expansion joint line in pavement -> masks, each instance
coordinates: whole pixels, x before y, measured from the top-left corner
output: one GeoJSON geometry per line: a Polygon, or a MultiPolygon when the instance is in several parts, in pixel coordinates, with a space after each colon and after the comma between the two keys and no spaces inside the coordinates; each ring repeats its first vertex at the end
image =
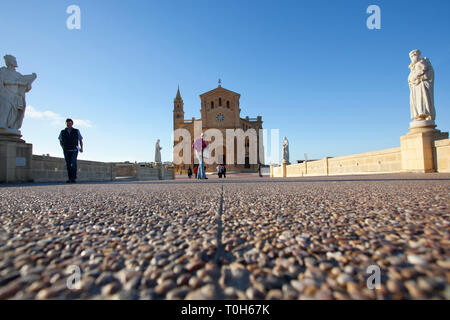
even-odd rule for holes
{"type": "Polygon", "coordinates": [[[224,250],[222,242],[222,234],[223,228],[222,224],[223,208],[224,199],[223,198],[223,184],[221,187],[220,193],[219,206],[218,213],[216,221],[217,221],[217,247],[216,254],[214,258],[214,263],[216,263],[218,267],[220,267],[222,262],[223,254],[223,250],[224,250]]]}
{"type": "Polygon", "coordinates": [[[222,223],[224,198],[223,183],[221,186],[218,213],[216,217],[217,227],[217,248],[215,256],[213,260],[217,267],[217,272],[216,276],[214,280],[216,288],[216,297],[219,299],[225,299],[224,294],[222,289],[219,283],[219,280],[221,275],[221,271],[222,261],[224,253],[224,247],[222,241],[222,237],[223,227],[222,223]]]}

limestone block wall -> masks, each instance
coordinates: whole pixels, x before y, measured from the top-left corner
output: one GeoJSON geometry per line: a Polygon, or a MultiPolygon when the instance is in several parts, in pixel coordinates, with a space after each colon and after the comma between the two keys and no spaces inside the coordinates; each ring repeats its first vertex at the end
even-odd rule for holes
{"type": "MultiPolygon", "coordinates": [[[[315,176],[340,175],[351,174],[387,173],[397,172],[401,172],[401,152],[400,148],[392,148],[388,149],[333,158],[326,158],[319,160],[296,164],[286,165],[286,177],[315,176]]],[[[282,166],[272,168],[273,177],[282,177],[282,166]]]]}
{"type": "Polygon", "coordinates": [[[162,180],[174,180],[175,178],[175,171],[173,169],[169,169],[163,168],[162,175],[162,180]]]}
{"type": "Polygon", "coordinates": [[[175,170],[164,167],[150,167],[137,165],[136,179],[139,180],[171,180],[175,179],[175,170]]]}
{"type": "Polygon", "coordinates": [[[296,177],[309,175],[310,176],[320,176],[328,174],[328,158],[325,158],[321,160],[312,161],[304,163],[294,164],[286,166],[286,175],[289,177],[296,177]]]}
{"type": "MultiPolygon", "coordinates": [[[[63,182],[67,180],[67,173],[65,161],[63,158],[33,155],[32,159],[31,172],[32,178],[34,182],[63,182]]],[[[108,163],[82,160],[78,160],[78,166],[77,181],[111,181],[115,179],[115,165],[112,163],[108,163]]]]}
{"type": "MultiPolygon", "coordinates": [[[[286,165],[286,176],[289,177],[296,177],[303,176],[305,173],[305,167],[303,163],[299,164],[286,165]]],[[[282,167],[280,167],[281,169],[280,171],[282,172],[282,167]]]]}
{"type": "Polygon", "coordinates": [[[272,171],[272,176],[275,177],[282,177],[282,168],[279,166],[273,166],[271,167],[272,171]]]}
{"type": "MultiPolygon", "coordinates": [[[[112,181],[120,177],[130,177],[139,180],[169,180],[174,179],[174,171],[165,167],[155,168],[133,164],[120,164],[81,160],[78,160],[78,168],[77,181],[112,181]]],[[[33,155],[31,165],[31,171],[32,181],[37,182],[63,182],[68,179],[65,161],[63,158],[33,155]]]]}
{"type": "Polygon", "coordinates": [[[137,172],[136,176],[137,180],[159,180],[160,178],[159,172],[159,168],[155,168],[142,166],[138,166],[137,168],[137,172]]]}
{"type": "Polygon", "coordinates": [[[443,140],[438,140],[434,141],[435,159],[435,165],[437,172],[450,172],[450,139],[441,139],[443,140]]]}
{"type": "Polygon", "coordinates": [[[328,158],[328,167],[329,175],[364,173],[384,173],[401,172],[401,152],[400,148],[391,148],[382,150],[333,158],[328,158]]]}
{"type": "Polygon", "coordinates": [[[119,163],[115,165],[116,169],[116,177],[133,177],[137,175],[137,170],[138,166],[136,164],[130,163],[119,163]]]}

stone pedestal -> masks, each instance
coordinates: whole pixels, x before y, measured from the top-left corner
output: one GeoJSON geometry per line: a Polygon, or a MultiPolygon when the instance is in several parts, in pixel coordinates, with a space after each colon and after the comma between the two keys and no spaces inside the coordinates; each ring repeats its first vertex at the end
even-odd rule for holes
{"type": "Polygon", "coordinates": [[[20,135],[2,131],[0,134],[0,183],[13,183],[28,182],[32,181],[31,169],[32,153],[32,144],[28,144],[24,140],[20,139],[20,135]]]}
{"type": "Polygon", "coordinates": [[[402,163],[402,171],[409,172],[414,172],[427,173],[436,171],[436,162],[433,144],[435,140],[448,139],[448,132],[442,132],[436,129],[435,121],[427,120],[421,121],[414,121],[410,123],[410,128],[408,133],[400,138],[400,142],[402,163]]]}
{"type": "Polygon", "coordinates": [[[156,167],[158,170],[158,179],[160,180],[164,180],[164,166],[163,168],[162,164],[158,163],[156,167]]]}
{"type": "Polygon", "coordinates": [[[289,163],[287,161],[283,160],[282,163],[282,176],[283,178],[287,177],[287,168],[286,168],[289,163]]]}

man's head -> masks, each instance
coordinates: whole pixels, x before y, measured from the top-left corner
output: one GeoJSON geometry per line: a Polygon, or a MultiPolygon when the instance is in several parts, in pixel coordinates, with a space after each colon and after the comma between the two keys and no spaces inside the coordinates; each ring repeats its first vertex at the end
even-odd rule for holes
{"type": "Polygon", "coordinates": [[[410,60],[411,58],[412,63],[417,63],[421,58],[421,51],[417,49],[413,50],[409,53],[410,60]]]}
{"type": "Polygon", "coordinates": [[[66,121],[66,124],[67,128],[70,129],[73,127],[73,120],[69,118],[67,119],[66,119],[65,123],[66,121]]]}
{"type": "Polygon", "coordinates": [[[15,57],[11,55],[5,55],[4,57],[5,63],[7,67],[17,68],[18,66],[17,61],[15,57]]]}

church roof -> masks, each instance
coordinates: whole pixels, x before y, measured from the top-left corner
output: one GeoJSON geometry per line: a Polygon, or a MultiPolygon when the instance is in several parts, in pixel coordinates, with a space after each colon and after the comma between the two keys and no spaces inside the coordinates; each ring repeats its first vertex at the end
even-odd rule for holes
{"type": "Polygon", "coordinates": [[[240,94],[230,90],[223,88],[220,84],[218,87],[212,90],[206,92],[200,95],[200,97],[202,97],[206,95],[209,95],[213,93],[223,92],[227,92],[231,93],[240,97],[240,94]]]}

